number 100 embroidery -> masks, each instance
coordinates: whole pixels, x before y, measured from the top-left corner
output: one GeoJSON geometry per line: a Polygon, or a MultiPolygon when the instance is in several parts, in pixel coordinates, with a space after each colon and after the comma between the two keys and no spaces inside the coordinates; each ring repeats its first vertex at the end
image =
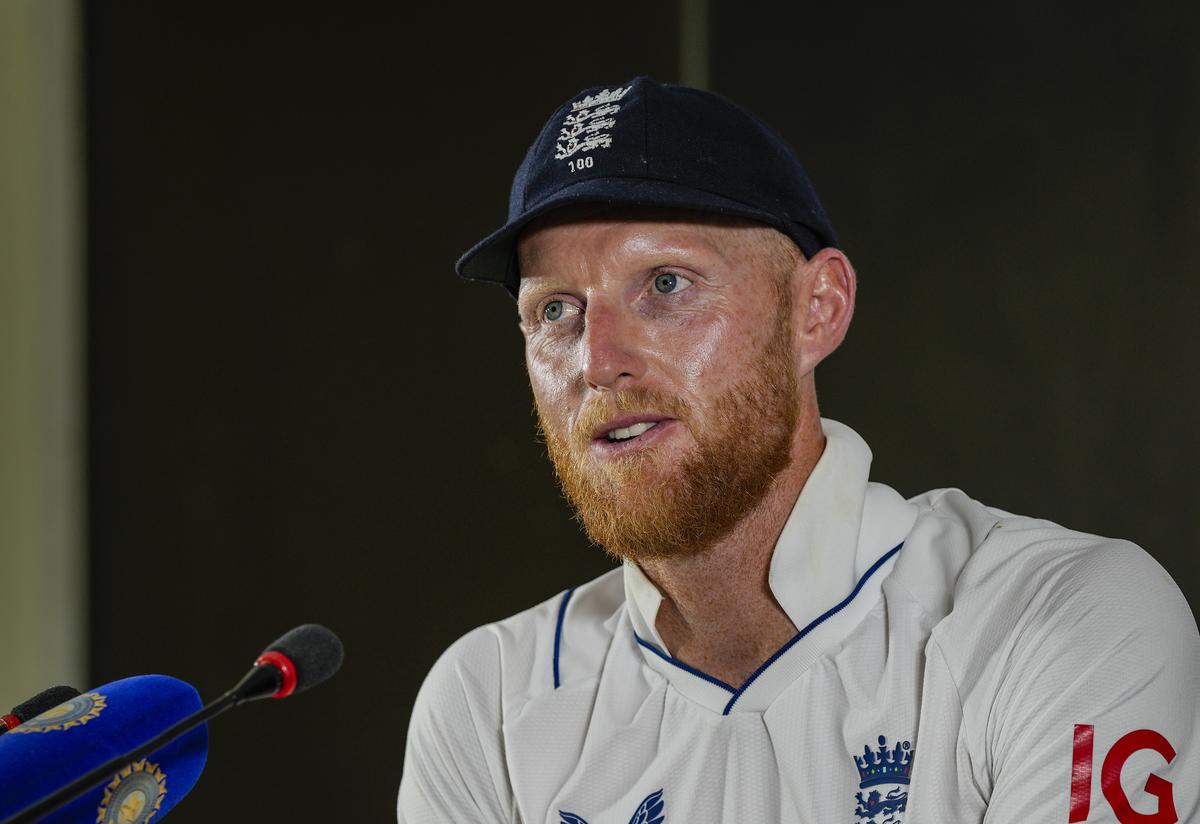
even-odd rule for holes
{"type": "Polygon", "coordinates": [[[570,161],[569,162],[569,167],[571,172],[575,172],[582,169],[593,167],[594,158],[591,156],[584,156],[570,161]]]}

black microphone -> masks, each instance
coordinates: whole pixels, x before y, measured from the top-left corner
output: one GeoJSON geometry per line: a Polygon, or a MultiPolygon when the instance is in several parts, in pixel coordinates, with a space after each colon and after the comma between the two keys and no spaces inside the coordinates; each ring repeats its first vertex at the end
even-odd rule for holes
{"type": "Polygon", "coordinates": [[[338,671],[343,661],[344,653],[342,643],[333,632],[319,624],[305,624],[290,631],[268,646],[256,660],[252,669],[228,692],[217,701],[231,699],[231,706],[267,697],[281,698],[300,693],[325,681],[338,671]]]}
{"type": "Polygon", "coordinates": [[[0,735],[32,718],[37,716],[79,695],[81,691],[69,686],[59,685],[47,689],[13,708],[10,714],[0,716],[0,735]]]}
{"type": "Polygon", "coordinates": [[[234,687],[212,702],[176,723],[137,748],[100,765],[15,815],[4,820],[2,824],[29,824],[54,811],[112,776],[115,772],[157,750],[194,727],[209,720],[231,708],[247,702],[269,697],[282,698],[305,691],[323,682],[337,672],[343,661],[343,647],[336,634],[321,625],[305,624],[286,633],[266,648],[256,660],[254,666],[234,687]]]}

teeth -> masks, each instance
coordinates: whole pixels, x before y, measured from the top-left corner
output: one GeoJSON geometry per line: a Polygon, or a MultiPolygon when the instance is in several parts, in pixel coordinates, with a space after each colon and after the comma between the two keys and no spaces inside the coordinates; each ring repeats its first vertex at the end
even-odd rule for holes
{"type": "Polygon", "coordinates": [[[640,435],[655,426],[657,422],[640,422],[624,428],[613,429],[606,434],[609,441],[617,441],[629,439],[640,435]]]}

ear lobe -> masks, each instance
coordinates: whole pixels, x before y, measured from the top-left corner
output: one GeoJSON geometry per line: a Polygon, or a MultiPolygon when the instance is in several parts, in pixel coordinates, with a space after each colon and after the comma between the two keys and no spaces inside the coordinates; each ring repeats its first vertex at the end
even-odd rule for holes
{"type": "Polygon", "coordinates": [[[840,250],[827,247],[816,254],[806,265],[809,270],[809,287],[806,291],[807,309],[803,316],[802,339],[802,355],[807,371],[813,368],[841,344],[848,329],[855,307],[857,280],[852,264],[840,250]]]}

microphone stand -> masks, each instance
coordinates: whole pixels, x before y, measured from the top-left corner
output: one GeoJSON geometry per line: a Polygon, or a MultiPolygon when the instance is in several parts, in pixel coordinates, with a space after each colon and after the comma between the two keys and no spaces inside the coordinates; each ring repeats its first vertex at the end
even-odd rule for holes
{"type": "Polygon", "coordinates": [[[269,664],[255,667],[232,689],[199,710],[184,718],[135,749],[117,756],[98,766],[51,794],[0,823],[5,824],[32,824],[42,817],[60,808],[111,777],[122,768],[156,751],[191,729],[244,702],[271,695],[279,688],[281,677],[279,670],[269,664]]]}

